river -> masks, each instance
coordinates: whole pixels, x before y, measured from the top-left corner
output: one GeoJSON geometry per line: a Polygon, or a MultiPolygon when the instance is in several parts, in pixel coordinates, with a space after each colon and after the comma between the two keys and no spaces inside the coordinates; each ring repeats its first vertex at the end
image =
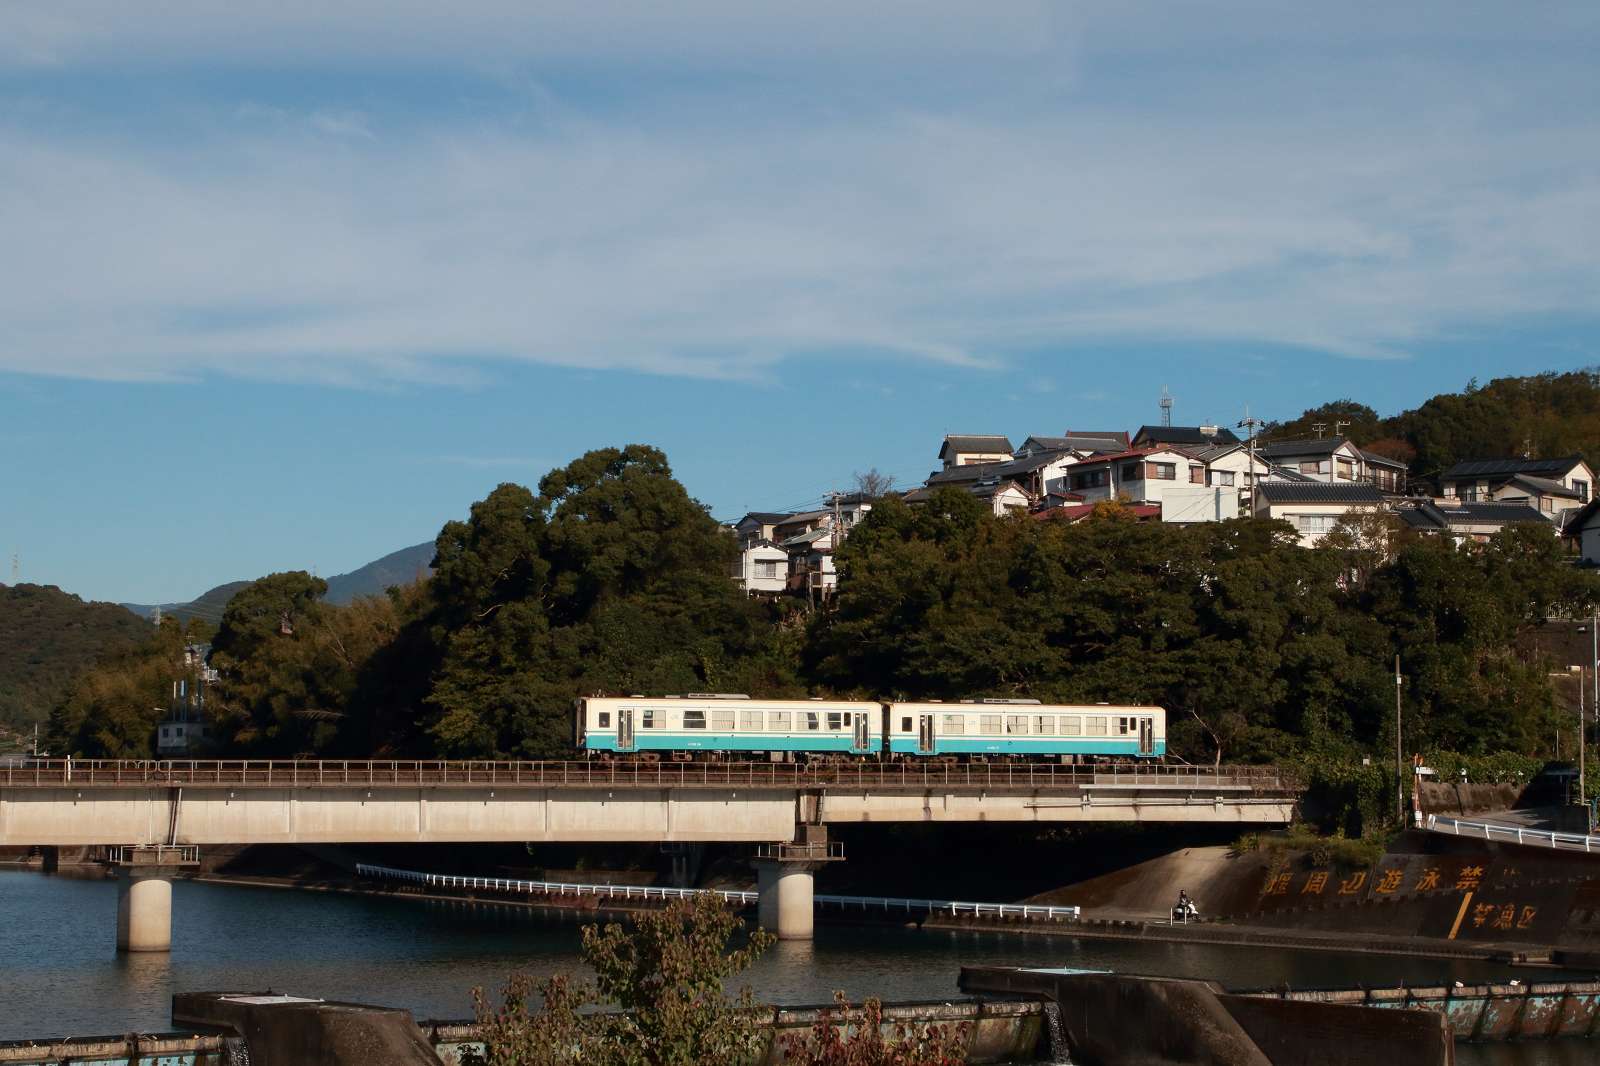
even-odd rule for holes
{"type": "MultiPolygon", "coordinates": [[[[174,884],[173,950],[169,955],[119,955],[115,950],[116,887],[112,882],[0,871],[0,990],[0,1040],[167,1029],[173,991],[273,989],[293,994],[409,1008],[418,1018],[470,1018],[472,986],[496,988],[513,969],[539,974],[577,969],[578,923],[570,913],[502,906],[222,886],[180,881],[174,884]]],[[[1483,963],[1212,946],[1101,941],[987,932],[926,932],[908,929],[819,925],[813,943],[778,943],[747,975],[760,1000],[782,1004],[825,1003],[837,988],[856,998],[875,994],[889,1001],[957,996],[956,978],[960,965],[1073,966],[1176,976],[1208,977],[1234,987],[1423,983],[1508,976],[1506,968],[1483,963]]],[[[1594,1044],[1572,1043],[1459,1050],[1462,1066],[1525,1066],[1590,1062],[1594,1044]]]]}

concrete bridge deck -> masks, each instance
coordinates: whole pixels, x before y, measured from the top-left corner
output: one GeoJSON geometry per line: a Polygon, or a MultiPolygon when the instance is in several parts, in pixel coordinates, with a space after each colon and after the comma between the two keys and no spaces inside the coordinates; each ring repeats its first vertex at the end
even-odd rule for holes
{"type": "Polygon", "coordinates": [[[0,845],[468,842],[775,842],[795,839],[796,825],[976,821],[1055,823],[1093,821],[1227,822],[1285,825],[1291,818],[1299,790],[1275,769],[1262,767],[1072,766],[1019,763],[932,765],[917,764],[639,763],[566,762],[226,761],[141,762],[48,760],[0,770],[0,845]]]}

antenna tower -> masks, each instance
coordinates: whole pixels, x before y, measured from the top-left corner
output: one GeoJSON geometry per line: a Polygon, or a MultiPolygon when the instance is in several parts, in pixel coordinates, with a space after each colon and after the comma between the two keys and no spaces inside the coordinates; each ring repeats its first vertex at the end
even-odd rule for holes
{"type": "Polygon", "coordinates": [[[1311,427],[1313,431],[1318,439],[1322,438],[1328,427],[1326,423],[1317,422],[1319,423],[1313,423],[1311,427]]]}
{"type": "Polygon", "coordinates": [[[1245,411],[1245,417],[1237,423],[1237,428],[1246,428],[1249,460],[1249,471],[1246,475],[1250,491],[1250,517],[1255,517],[1257,506],[1257,485],[1260,479],[1256,471],[1256,435],[1266,424],[1263,420],[1251,416],[1247,405],[1245,411]]]}
{"type": "Polygon", "coordinates": [[[1161,398],[1159,404],[1162,414],[1162,427],[1171,427],[1171,415],[1173,404],[1173,399],[1168,390],[1167,387],[1163,386],[1161,398]]]}

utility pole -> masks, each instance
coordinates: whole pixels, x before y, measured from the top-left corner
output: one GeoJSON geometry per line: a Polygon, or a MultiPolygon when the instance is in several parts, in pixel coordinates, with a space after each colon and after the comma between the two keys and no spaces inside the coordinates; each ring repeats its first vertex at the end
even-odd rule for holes
{"type": "Polygon", "coordinates": [[[1245,418],[1237,423],[1237,428],[1245,428],[1247,432],[1249,456],[1249,470],[1246,476],[1249,480],[1250,494],[1250,517],[1255,517],[1257,505],[1257,488],[1258,476],[1256,472],[1256,433],[1259,428],[1265,425],[1264,421],[1250,416],[1247,405],[1245,418]]]}
{"type": "Polygon", "coordinates": [[[1402,701],[1401,696],[1403,679],[1400,670],[1400,656],[1395,654],[1395,733],[1396,769],[1396,825],[1404,829],[1404,818],[1402,734],[1402,701]]]}

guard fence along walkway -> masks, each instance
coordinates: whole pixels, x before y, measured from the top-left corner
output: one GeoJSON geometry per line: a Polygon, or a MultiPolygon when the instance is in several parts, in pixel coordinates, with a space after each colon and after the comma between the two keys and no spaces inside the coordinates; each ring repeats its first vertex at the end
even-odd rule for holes
{"type": "MultiPolygon", "coordinates": [[[[760,896],[756,891],[690,889],[653,886],[570,883],[428,873],[377,865],[357,864],[357,875],[368,879],[401,882],[432,888],[475,891],[489,891],[532,896],[566,896],[621,900],[669,900],[696,896],[708,891],[726,901],[742,907],[757,905],[760,896]]],[[[988,918],[1060,921],[1075,921],[1082,915],[1079,907],[992,903],[891,897],[872,897],[813,894],[813,904],[865,912],[965,915],[988,918]]]]}
{"type": "Polygon", "coordinates": [[[1562,850],[1590,853],[1600,853],[1600,837],[1580,834],[1559,833],[1516,826],[1464,820],[1446,816],[1430,815],[1426,821],[1426,828],[1433,832],[1562,850]]]}
{"type": "Polygon", "coordinates": [[[220,785],[247,787],[497,786],[553,788],[609,787],[672,788],[712,787],[908,789],[942,787],[981,789],[1164,788],[1254,792],[1297,791],[1297,782],[1274,766],[1197,767],[1159,764],[1118,764],[1083,766],[1007,761],[988,763],[856,762],[840,763],[545,761],[241,761],[41,759],[0,767],[0,785],[11,787],[43,786],[220,785]]]}

